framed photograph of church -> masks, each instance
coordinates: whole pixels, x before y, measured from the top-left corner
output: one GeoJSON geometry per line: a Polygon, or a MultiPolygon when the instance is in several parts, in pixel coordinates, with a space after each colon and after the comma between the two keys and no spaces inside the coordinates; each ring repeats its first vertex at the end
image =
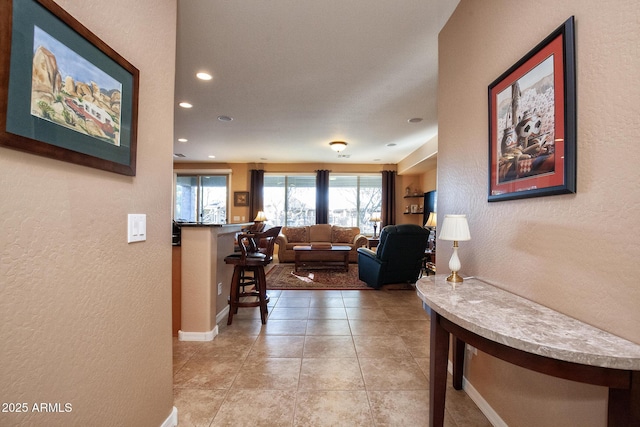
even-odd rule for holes
{"type": "Polygon", "coordinates": [[[489,174],[488,198],[489,202],[571,193],[576,192],[576,110],[574,18],[571,17],[489,86],[489,174]]]}
{"type": "Polygon", "coordinates": [[[51,0],[2,0],[0,62],[0,145],[11,148],[60,160],[126,175],[134,176],[136,171],[136,147],[139,71],[121,56],[63,9],[51,0]]]}

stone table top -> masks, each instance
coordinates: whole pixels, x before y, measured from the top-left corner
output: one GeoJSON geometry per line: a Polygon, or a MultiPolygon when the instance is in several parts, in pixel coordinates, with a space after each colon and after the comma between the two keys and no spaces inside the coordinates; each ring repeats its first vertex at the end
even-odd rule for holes
{"type": "Polygon", "coordinates": [[[640,345],[627,340],[592,326],[534,302],[501,289],[475,278],[466,279],[455,287],[446,281],[446,274],[421,278],[416,284],[417,294],[431,309],[452,322],[478,335],[496,342],[531,353],[556,359],[593,366],[640,371],[640,345]]]}

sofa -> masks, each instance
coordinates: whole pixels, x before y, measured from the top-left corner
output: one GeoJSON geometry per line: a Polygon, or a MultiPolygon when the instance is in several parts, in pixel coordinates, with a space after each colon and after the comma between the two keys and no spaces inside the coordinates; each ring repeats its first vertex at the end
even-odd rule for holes
{"type": "MultiPolygon", "coordinates": [[[[275,239],[278,246],[278,258],[279,262],[294,262],[295,257],[294,246],[303,245],[309,245],[321,243],[330,243],[335,246],[336,245],[350,246],[351,250],[349,253],[349,262],[353,263],[357,262],[357,249],[368,244],[367,237],[361,234],[359,227],[343,227],[327,224],[315,224],[317,225],[294,227],[282,227],[280,235],[275,239]]],[[[335,257],[341,255],[324,252],[317,255],[326,258],[321,260],[331,261],[335,257]]]]}

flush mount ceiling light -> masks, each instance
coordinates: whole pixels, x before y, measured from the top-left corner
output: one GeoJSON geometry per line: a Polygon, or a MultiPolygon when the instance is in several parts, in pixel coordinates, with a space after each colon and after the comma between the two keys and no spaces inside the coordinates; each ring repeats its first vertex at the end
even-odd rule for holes
{"type": "Polygon", "coordinates": [[[346,148],[347,144],[346,142],[342,141],[334,141],[329,143],[331,149],[337,152],[341,152],[342,151],[346,148]]]}
{"type": "Polygon", "coordinates": [[[424,119],[420,118],[416,117],[417,118],[412,118],[407,121],[410,123],[418,123],[422,121],[424,119]]]}
{"type": "Polygon", "coordinates": [[[178,142],[184,143],[188,142],[188,139],[184,138],[178,138],[178,142]]]}
{"type": "Polygon", "coordinates": [[[217,117],[217,120],[224,122],[229,122],[233,120],[233,118],[228,116],[222,115],[221,115],[217,117]]]}
{"type": "Polygon", "coordinates": [[[212,76],[209,74],[205,72],[198,72],[196,75],[197,78],[201,80],[207,81],[212,79],[212,76]]]}
{"type": "Polygon", "coordinates": [[[193,107],[193,105],[187,102],[181,102],[180,101],[179,106],[183,108],[187,108],[188,109],[193,107]]]}

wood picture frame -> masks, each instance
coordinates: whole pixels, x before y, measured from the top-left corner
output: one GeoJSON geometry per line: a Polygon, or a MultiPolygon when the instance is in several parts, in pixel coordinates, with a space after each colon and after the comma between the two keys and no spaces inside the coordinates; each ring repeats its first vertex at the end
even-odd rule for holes
{"type": "Polygon", "coordinates": [[[135,177],[136,161],[139,71],[131,64],[63,9],[51,0],[0,0],[0,146],[11,148],[55,159],[135,177]]]}
{"type": "Polygon", "coordinates": [[[574,17],[572,16],[527,54],[488,86],[489,114],[489,175],[488,198],[489,202],[572,193],[576,193],[576,106],[574,17]]]}
{"type": "Polygon", "coordinates": [[[249,192],[247,191],[236,191],[238,192],[234,192],[234,206],[249,206],[249,192]]]}

